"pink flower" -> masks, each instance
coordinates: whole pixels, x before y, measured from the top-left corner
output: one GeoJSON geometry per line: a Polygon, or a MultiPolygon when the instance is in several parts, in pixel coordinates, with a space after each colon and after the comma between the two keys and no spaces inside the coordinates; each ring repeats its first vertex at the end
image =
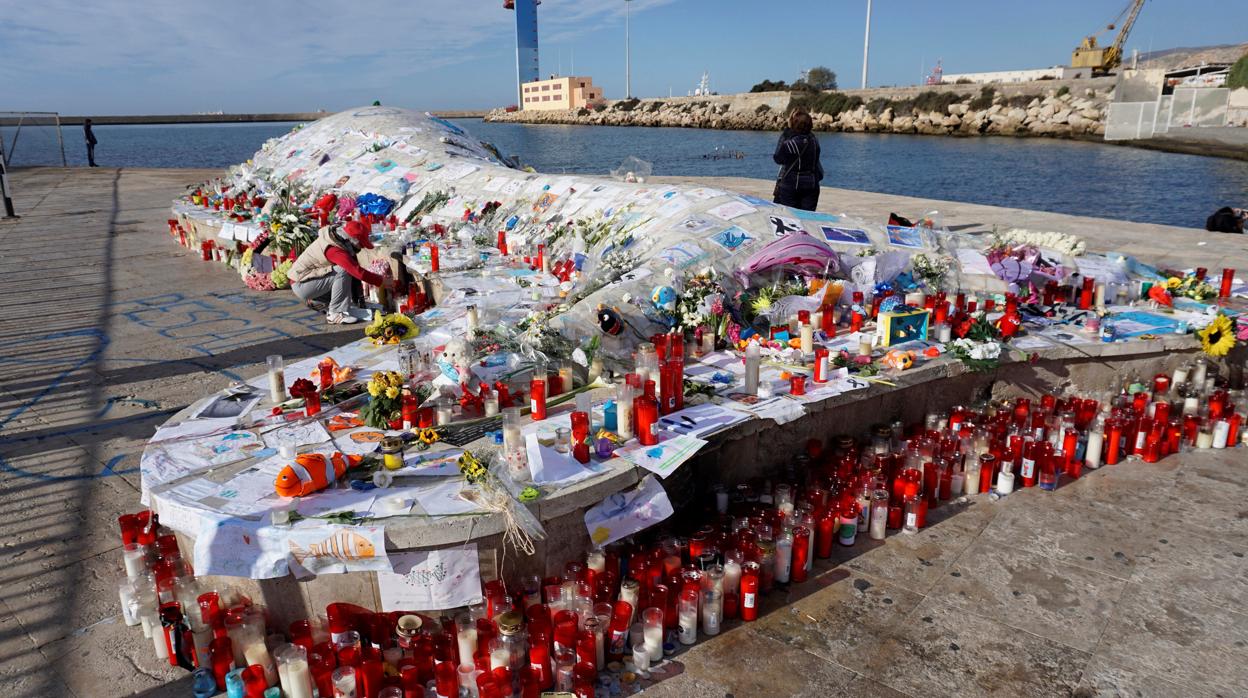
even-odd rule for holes
{"type": "Polygon", "coordinates": [[[724,314],[724,305],[722,297],[717,295],[712,300],[710,304],[710,312],[714,315],[720,315],[724,314]]]}

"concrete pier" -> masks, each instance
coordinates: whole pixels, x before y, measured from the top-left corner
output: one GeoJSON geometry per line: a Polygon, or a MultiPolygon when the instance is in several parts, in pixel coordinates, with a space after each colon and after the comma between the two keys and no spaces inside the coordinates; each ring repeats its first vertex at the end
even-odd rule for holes
{"type": "MultiPolygon", "coordinates": [[[[892,537],[885,546],[848,548],[797,595],[768,597],[765,617],[751,626],[733,628],[678,658],[681,671],[647,693],[672,696],[988,694],[1031,695],[1121,693],[1189,695],[1235,694],[1248,684],[1248,585],[1247,472],[1241,450],[1173,457],[1153,466],[1127,462],[1050,493],[1023,491],[1000,501],[951,506],[942,521],[912,537],[892,537]]],[[[116,587],[121,565],[115,517],[138,507],[138,455],[156,425],[197,397],[259,372],[268,353],[299,359],[360,336],[358,328],[332,328],[287,293],[250,293],[234,275],[178,246],[166,233],[170,198],[216,170],[33,169],[11,173],[19,220],[0,220],[0,269],[7,284],[0,306],[0,570],[0,673],[8,696],[187,696],[187,673],[154,660],[151,642],[121,622],[116,587]]],[[[952,228],[1012,225],[1085,234],[1092,250],[1119,249],[1175,266],[1248,267],[1248,239],[1189,229],[826,189],[819,209],[879,216],[939,210],[952,228]]],[[[702,183],[769,196],[770,181],[702,178],[702,183]]]]}

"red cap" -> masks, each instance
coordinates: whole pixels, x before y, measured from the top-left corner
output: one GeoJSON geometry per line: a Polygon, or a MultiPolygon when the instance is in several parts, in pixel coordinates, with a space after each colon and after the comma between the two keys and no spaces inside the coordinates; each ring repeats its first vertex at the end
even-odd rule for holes
{"type": "Polygon", "coordinates": [[[347,222],[343,229],[344,234],[352,238],[358,243],[360,247],[367,249],[372,249],[373,245],[370,236],[368,226],[360,221],[354,220],[347,222]]]}

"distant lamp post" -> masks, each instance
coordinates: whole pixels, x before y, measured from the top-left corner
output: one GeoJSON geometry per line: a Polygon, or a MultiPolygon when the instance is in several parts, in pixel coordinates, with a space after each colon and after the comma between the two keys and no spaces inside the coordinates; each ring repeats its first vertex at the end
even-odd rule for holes
{"type": "Polygon", "coordinates": [[[866,22],[865,31],[862,70],[861,87],[866,90],[868,83],[868,71],[869,47],[871,28],[871,20],[872,0],[867,0],[866,22]]]}
{"type": "Polygon", "coordinates": [[[625,39],[626,77],[626,99],[631,97],[631,65],[630,46],[629,23],[629,4],[630,0],[624,0],[625,6],[625,23],[626,35],[625,39]]]}

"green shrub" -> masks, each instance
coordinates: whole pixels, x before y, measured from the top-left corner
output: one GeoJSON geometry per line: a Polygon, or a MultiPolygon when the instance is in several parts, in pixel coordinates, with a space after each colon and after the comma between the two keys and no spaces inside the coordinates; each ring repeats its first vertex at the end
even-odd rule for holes
{"type": "Polygon", "coordinates": [[[640,99],[636,98],[632,98],[624,100],[615,103],[614,109],[618,111],[630,112],[636,108],[640,103],[640,99]]]}
{"type": "Polygon", "coordinates": [[[759,104],[755,110],[755,114],[762,114],[771,111],[771,107],[767,104],[759,104]]]}
{"type": "Polygon", "coordinates": [[[766,79],[751,87],[749,91],[752,93],[775,91],[790,91],[790,86],[784,81],[773,81],[766,79]]]}
{"type": "Polygon", "coordinates": [[[596,112],[601,112],[605,110],[608,106],[603,102],[600,102],[593,104],[592,108],[596,112]]]}
{"type": "Polygon", "coordinates": [[[973,80],[963,77],[956,80],[954,84],[973,84],[973,80]]]}
{"type": "Polygon", "coordinates": [[[1036,96],[1032,95],[1027,95],[1016,95],[1011,97],[1006,100],[1006,104],[1011,107],[1022,108],[1026,108],[1036,96]]]}
{"type": "Polygon", "coordinates": [[[801,107],[812,113],[819,113],[834,116],[845,111],[852,111],[865,104],[861,97],[848,95],[840,92],[826,92],[824,93],[808,93],[794,94],[790,102],[789,111],[801,107]]]}
{"type": "Polygon", "coordinates": [[[978,96],[971,100],[968,106],[971,110],[984,110],[989,108],[993,105],[995,97],[995,89],[989,86],[982,87],[978,96]]]}
{"type": "Polygon", "coordinates": [[[1056,91],[1056,96],[1060,97],[1070,93],[1069,86],[1063,85],[1056,91]]]}
{"type": "MultiPolygon", "coordinates": [[[[913,107],[921,111],[927,111],[946,112],[948,107],[952,104],[962,102],[962,96],[954,92],[925,91],[916,96],[913,100],[913,107]]],[[[894,109],[895,114],[898,110],[894,109]]]]}
{"type": "Polygon", "coordinates": [[[1247,53],[1235,62],[1231,68],[1226,81],[1226,87],[1233,89],[1241,87],[1248,87],[1248,54],[1247,53]]]}

